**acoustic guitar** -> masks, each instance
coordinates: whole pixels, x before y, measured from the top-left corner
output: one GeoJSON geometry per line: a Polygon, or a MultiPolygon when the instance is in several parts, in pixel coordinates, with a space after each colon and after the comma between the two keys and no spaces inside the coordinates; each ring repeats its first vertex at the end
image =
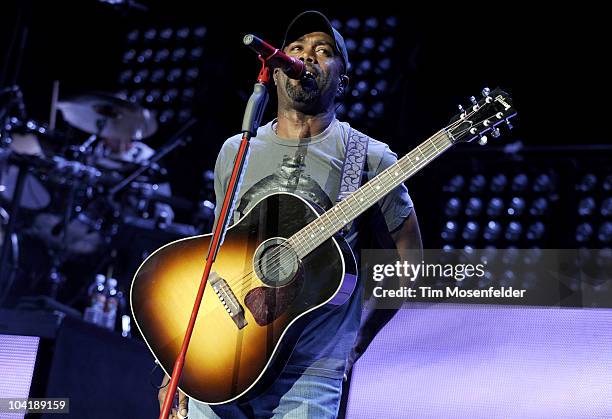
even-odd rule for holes
{"type": "MultiPolygon", "coordinates": [[[[261,199],[239,220],[229,227],[212,269],[216,272],[209,279],[178,387],[191,398],[209,404],[221,404],[258,395],[274,380],[284,366],[304,327],[323,310],[330,310],[347,302],[356,286],[358,272],[355,259],[346,241],[336,233],[384,196],[455,144],[476,140],[486,142],[485,133],[498,138],[500,125],[516,115],[508,95],[499,89],[490,92],[485,88],[481,101],[472,98],[472,105],[454,118],[449,124],[325,213],[296,194],[276,193],[261,199]]],[[[167,374],[171,371],[180,348],[200,281],[211,235],[201,235],[178,240],[159,248],[144,261],[136,272],[131,288],[131,308],[137,326],[154,356],[167,374]]]]}

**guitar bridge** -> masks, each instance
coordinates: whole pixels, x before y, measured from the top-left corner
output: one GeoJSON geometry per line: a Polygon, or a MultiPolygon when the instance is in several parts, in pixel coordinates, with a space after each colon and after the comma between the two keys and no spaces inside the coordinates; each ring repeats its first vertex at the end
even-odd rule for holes
{"type": "Polygon", "coordinates": [[[239,329],[244,328],[247,324],[245,317],[243,308],[238,301],[230,287],[224,279],[217,275],[211,275],[210,279],[210,283],[214,291],[230,316],[238,328],[239,329]]]}

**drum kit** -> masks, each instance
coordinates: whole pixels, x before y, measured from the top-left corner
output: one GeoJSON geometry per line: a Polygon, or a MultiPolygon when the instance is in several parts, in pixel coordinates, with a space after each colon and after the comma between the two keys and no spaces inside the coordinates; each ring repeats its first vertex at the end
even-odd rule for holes
{"type": "MultiPolygon", "coordinates": [[[[20,277],[31,278],[29,288],[36,287],[52,298],[57,298],[61,287],[66,281],[66,266],[73,261],[86,261],[91,270],[108,268],[121,250],[119,246],[128,245],[133,235],[143,231],[163,231],[166,235],[161,241],[197,234],[199,229],[191,225],[173,223],[174,209],[179,208],[195,212],[206,210],[205,218],[212,220],[212,208],[193,207],[190,201],[172,197],[165,170],[158,164],[159,160],[180,145],[185,145],[191,138],[184,133],[196,122],[191,121],[156,152],[140,141],[153,135],[158,129],[155,113],[135,104],[106,93],[90,93],[66,98],[55,103],[68,127],[62,131],[34,121],[0,114],[0,204],[0,307],[20,277]],[[25,254],[32,248],[44,249],[42,258],[25,254]],[[45,266],[41,274],[38,264],[45,266]]],[[[159,243],[151,244],[154,249],[159,243]]]]}

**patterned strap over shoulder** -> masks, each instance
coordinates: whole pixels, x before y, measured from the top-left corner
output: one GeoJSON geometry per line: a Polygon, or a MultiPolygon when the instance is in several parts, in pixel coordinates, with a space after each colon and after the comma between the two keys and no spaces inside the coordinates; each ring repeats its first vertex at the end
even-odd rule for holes
{"type": "Polygon", "coordinates": [[[369,137],[351,128],[346,146],[345,158],[342,170],[339,193],[337,198],[336,203],[344,199],[359,188],[361,184],[363,170],[366,159],[368,147],[369,137]]]}

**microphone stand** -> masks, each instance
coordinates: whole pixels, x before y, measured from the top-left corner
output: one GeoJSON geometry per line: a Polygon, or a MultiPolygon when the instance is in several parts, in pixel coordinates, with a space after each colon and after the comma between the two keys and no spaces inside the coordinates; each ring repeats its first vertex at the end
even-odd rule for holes
{"type": "Polygon", "coordinates": [[[236,192],[239,186],[243,171],[246,164],[249,146],[251,137],[256,135],[269,97],[267,86],[270,80],[270,71],[266,61],[260,55],[259,59],[263,64],[254,87],[254,90],[247,103],[242,125],[242,139],[235,159],[234,164],[219,216],[213,228],[213,235],[208,250],[205,267],[194,305],[179,354],[175,362],[164,401],[160,413],[159,419],[166,419],[169,415],[176,390],[183,368],[188,348],[203,296],[208,277],[226,231],[236,192]]]}

